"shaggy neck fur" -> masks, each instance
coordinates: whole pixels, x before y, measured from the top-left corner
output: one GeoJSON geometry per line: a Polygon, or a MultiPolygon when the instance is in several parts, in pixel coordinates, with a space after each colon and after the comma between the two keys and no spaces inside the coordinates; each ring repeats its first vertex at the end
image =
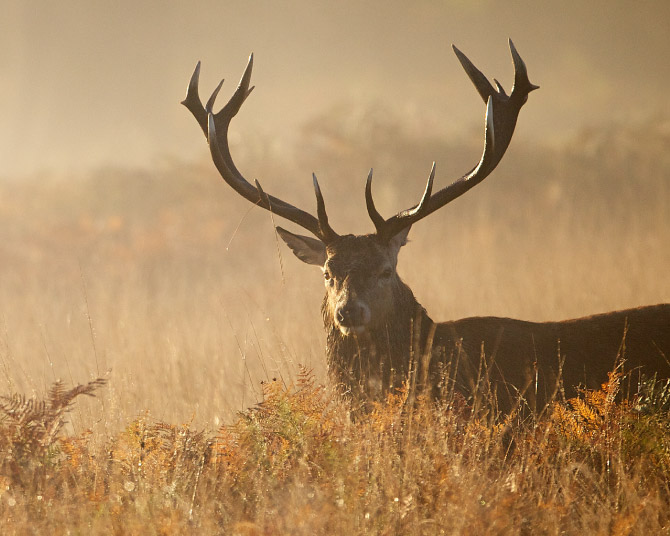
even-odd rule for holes
{"type": "Polygon", "coordinates": [[[359,335],[344,335],[337,326],[332,316],[327,295],[323,302],[322,311],[327,338],[327,360],[329,373],[332,379],[347,392],[355,396],[362,395],[366,398],[377,398],[392,389],[400,386],[408,375],[412,356],[417,346],[422,349],[428,325],[432,322],[421,305],[417,302],[410,288],[398,278],[393,290],[393,303],[392,314],[387,317],[385,322],[376,323],[374,327],[359,335]],[[421,332],[418,337],[418,343],[413,340],[417,317],[421,323],[421,332]]]}

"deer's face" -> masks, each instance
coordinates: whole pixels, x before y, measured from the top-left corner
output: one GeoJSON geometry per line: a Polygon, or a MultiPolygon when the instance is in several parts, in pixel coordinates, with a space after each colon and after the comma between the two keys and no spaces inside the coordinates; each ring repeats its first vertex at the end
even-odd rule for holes
{"type": "Polygon", "coordinates": [[[387,243],[383,242],[375,235],[366,235],[360,236],[348,235],[342,236],[326,246],[321,241],[289,233],[282,229],[278,229],[279,233],[300,260],[312,264],[321,265],[326,291],[325,307],[335,326],[346,336],[363,333],[385,323],[394,306],[394,289],[400,282],[396,269],[398,253],[401,246],[406,242],[408,227],[387,243]]]}

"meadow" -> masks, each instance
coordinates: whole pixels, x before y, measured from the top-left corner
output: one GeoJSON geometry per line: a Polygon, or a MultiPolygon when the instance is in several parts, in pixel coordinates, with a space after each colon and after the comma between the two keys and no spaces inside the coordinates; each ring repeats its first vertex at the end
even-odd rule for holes
{"type": "MultiPolygon", "coordinates": [[[[296,261],[277,239],[269,213],[251,208],[226,187],[207,159],[203,141],[203,161],[191,164],[163,157],[141,169],[106,168],[79,174],[44,174],[20,180],[7,177],[0,181],[0,485],[0,517],[4,533],[231,534],[553,534],[564,533],[657,534],[670,532],[670,388],[646,383],[636,398],[616,398],[620,378],[614,374],[602,391],[584,393],[579,401],[559,401],[546,415],[495,423],[469,414],[469,402],[454,394],[440,404],[406,405],[406,390],[375,408],[367,419],[357,419],[327,385],[319,309],[322,293],[319,271],[296,261]]],[[[611,124],[584,129],[573,139],[549,146],[537,140],[515,140],[501,166],[482,185],[413,228],[398,271],[435,320],[490,314],[536,320],[561,319],[670,300],[670,119],[658,117],[632,125],[611,124]]],[[[461,140],[433,137],[387,110],[369,109],[355,115],[339,108],[313,120],[293,143],[235,138],[233,153],[247,176],[260,179],[266,190],[304,208],[313,208],[310,172],[317,172],[335,230],[360,233],[373,230],[365,212],[363,188],[369,166],[375,167],[375,199],[385,215],[408,206],[407,199],[418,199],[433,160],[437,160],[440,184],[456,178],[480,157],[480,129],[461,140]]]]}

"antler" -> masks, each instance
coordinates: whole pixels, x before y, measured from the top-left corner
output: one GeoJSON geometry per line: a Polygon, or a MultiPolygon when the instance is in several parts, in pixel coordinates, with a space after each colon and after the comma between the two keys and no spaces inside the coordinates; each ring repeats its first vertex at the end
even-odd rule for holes
{"type": "Polygon", "coordinates": [[[228,129],[231,121],[254,88],[249,86],[253,64],[253,53],[235,92],[226,105],[217,113],[212,112],[215,100],[223,83],[223,79],[215,89],[204,107],[199,96],[198,86],[199,82],[200,62],[198,62],[189,83],[186,97],[182,102],[193,114],[208,140],[212,158],[216,167],[224,180],[238,193],[247,200],[295,223],[309,231],[326,244],[331,242],[339,236],[329,225],[323,198],[315,175],[312,176],[317,202],[317,217],[271,195],[265,193],[256,179],[255,185],[250,184],[238,170],[232,159],[228,142],[228,129]]]}
{"type": "Polygon", "coordinates": [[[434,162],[424,194],[419,204],[412,208],[401,212],[385,220],[375,208],[371,190],[372,174],[371,170],[366,183],[366,203],[369,215],[375,226],[378,236],[386,240],[457,198],[482,181],[493,171],[504,155],[511,140],[521,107],[526,103],[529,93],[539,87],[530,83],[524,63],[510,38],[509,45],[515,69],[514,84],[509,97],[496,79],[494,88],[486,78],[461,51],[452,45],[459,60],[487,106],[485,122],[485,140],[484,151],[479,162],[472,170],[450,185],[431,195],[435,171],[434,162]]]}

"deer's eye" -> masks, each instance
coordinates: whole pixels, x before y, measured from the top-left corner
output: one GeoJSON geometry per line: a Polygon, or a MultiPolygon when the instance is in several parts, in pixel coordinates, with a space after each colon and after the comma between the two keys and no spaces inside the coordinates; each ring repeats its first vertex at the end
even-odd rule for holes
{"type": "Polygon", "coordinates": [[[326,270],[325,272],[324,270],[324,278],[326,281],[330,281],[332,278],[332,276],[330,272],[326,270]]]}
{"type": "Polygon", "coordinates": [[[380,278],[384,279],[388,279],[389,278],[393,275],[393,271],[392,268],[388,267],[384,269],[383,269],[381,273],[380,274],[380,278]]]}

